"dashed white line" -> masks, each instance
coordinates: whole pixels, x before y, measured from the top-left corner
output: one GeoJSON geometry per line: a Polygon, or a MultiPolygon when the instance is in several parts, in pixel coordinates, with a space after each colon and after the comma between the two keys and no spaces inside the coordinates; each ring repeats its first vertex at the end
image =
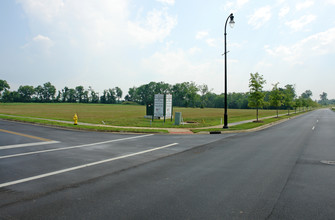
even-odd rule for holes
{"type": "Polygon", "coordinates": [[[313,131],[315,128],[315,126],[313,126],[312,129],[313,131]]]}
{"type": "Polygon", "coordinates": [[[139,152],[129,154],[104,160],[99,161],[86,164],[69,168],[56,171],[39,175],[26,178],[9,182],[4,183],[0,184],[0,188],[9,186],[34,180],[59,174],[76,170],[92,166],[109,162],[121,159],[138,155],[143,154],[150,152],[159,150],[173,146],[179,144],[177,143],[174,143],[167,145],[147,150],[139,152]]]}
{"type": "Polygon", "coordinates": [[[45,142],[38,142],[30,143],[22,144],[8,145],[4,146],[0,146],[0,150],[9,149],[15,148],[19,148],[33,146],[46,145],[50,144],[61,143],[58,141],[49,141],[45,142]]]}
{"type": "Polygon", "coordinates": [[[121,141],[127,140],[140,138],[145,137],[151,136],[154,134],[148,134],[146,135],[137,136],[131,137],[118,139],[101,142],[89,144],[80,145],[76,146],[65,147],[59,148],[50,149],[46,150],[36,151],[24,153],[10,155],[0,156],[0,159],[10,158],[14,157],[30,155],[35,154],[45,153],[49,152],[65,150],[73,149],[78,148],[93,146],[97,145],[104,144],[121,141]]]}

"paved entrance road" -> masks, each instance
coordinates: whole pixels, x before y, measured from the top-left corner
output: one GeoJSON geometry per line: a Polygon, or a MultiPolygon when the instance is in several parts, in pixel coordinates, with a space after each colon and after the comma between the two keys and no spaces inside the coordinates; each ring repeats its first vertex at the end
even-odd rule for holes
{"type": "MultiPolygon", "coordinates": [[[[40,150],[52,149],[127,138],[134,138],[90,146],[0,159],[0,171],[1,183],[22,179],[41,174],[117,157],[130,155],[136,152],[142,152],[150,149],[154,151],[42,178],[0,188],[0,217],[6,219],[16,218],[21,219],[239,219],[333,219],[335,215],[335,165],[321,164],[321,160],[335,160],[335,113],[328,110],[318,110],[262,131],[229,136],[223,135],[184,135],[180,136],[158,135],[146,136],[67,131],[47,128],[31,127],[14,131],[61,142],[52,144],[0,150],[0,155],[9,155],[40,150]],[[154,150],[154,149],[167,146],[166,148],[154,150]]],[[[2,120],[0,128],[10,130],[9,123],[2,120]]],[[[27,137],[21,137],[21,141],[27,143],[32,141],[27,137]]]]}

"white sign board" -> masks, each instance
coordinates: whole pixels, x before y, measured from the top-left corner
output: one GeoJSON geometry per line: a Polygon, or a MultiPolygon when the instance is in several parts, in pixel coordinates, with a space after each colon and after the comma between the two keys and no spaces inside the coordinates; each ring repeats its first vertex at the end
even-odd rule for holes
{"type": "Polygon", "coordinates": [[[172,96],[171,94],[167,94],[166,97],[166,103],[165,107],[166,111],[166,118],[171,118],[172,116],[172,96]]]}
{"type": "Polygon", "coordinates": [[[164,117],[164,95],[162,94],[155,94],[154,101],[154,116],[157,117],[164,117]]]}

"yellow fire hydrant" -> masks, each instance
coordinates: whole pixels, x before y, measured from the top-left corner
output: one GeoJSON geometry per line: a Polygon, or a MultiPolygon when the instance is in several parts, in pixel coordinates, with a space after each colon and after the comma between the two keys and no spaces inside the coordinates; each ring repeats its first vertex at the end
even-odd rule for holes
{"type": "Polygon", "coordinates": [[[74,125],[77,125],[78,119],[78,117],[76,113],[75,114],[73,118],[74,122],[74,125]]]}

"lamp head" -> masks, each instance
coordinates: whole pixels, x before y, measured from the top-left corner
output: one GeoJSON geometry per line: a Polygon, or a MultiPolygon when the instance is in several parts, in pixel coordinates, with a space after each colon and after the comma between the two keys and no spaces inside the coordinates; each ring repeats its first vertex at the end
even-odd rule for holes
{"type": "Polygon", "coordinates": [[[232,12],[230,15],[230,20],[229,24],[231,28],[233,28],[235,23],[234,21],[234,17],[232,12]]]}

